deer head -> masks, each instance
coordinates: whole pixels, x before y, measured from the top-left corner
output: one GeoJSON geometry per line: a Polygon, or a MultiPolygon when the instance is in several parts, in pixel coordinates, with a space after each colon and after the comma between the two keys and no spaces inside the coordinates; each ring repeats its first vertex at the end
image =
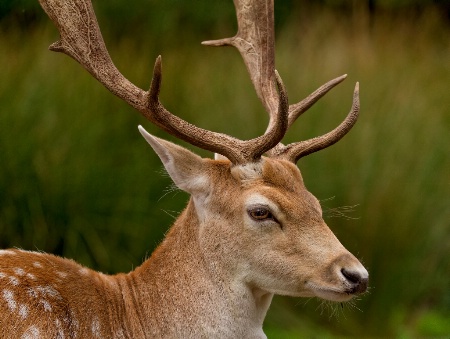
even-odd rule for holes
{"type": "MultiPolygon", "coordinates": [[[[76,60],[110,91],[138,110],[150,121],[171,134],[191,144],[219,154],[215,159],[203,159],[186,149],[151,135],[139,126],[140,132],[158,155],[176,185],[192,195],[187,207],[177,220],[161,245],[145,263],[130,274],[110,277],[82,268],[73,262],[45,255],[8,251],[1,253],[6,259],[0,262],[0,283],[8,275],[27,281],[28,287],[38,281],[52,288],[55,305],[62,300],[68,300],[68,310],[64,308],[65,314],[71,314],[71,326],[61,332],[67,334],[116,336],[119,327],[123,336],[140,337],[197,337],[202,335],[220,337],[263,337],[262,323],[273,294],[306,297],[315,296],[334,301],[345,301],[366,291],[368,282],[368,273],[358,260],[342,246],[323,220],[320,203],[305,187],[296,162],[302,157],[332,145],[342,138],[356,122],[359,110],[358,83],[355,88],[352,107],[345,120],[334,130],[320,137],[287,145],[280,144],[288,127],[304,112],[332,88],[345,79],[345,75],[330,81],[297,104],[289,105],[285,87],[275,68],[274,53],[273,0],[255,1],[235,0],[239,31],[235,37],[203,43],[210,46],[230,45],[236,47],[242,56],[255,89],[270,118],[265,134],[250,140],[240,140],[233,137],[199,128],[170,113],[159,100],[162,76],[160,56],[156,60],[150,90],[144,91],[129,82],[115,67],[104,44],[90,0],[39,0],[42,6],[60,31],[61,39],[49,48],[54,51],[63,52],[76,60]],[[48,270],[44,275],[37,271],[42,268],[28,263],[33,261],[41,263],[38,256],[45,256],[48,270]],[[80,279],[64,282],[55,280],[54,270],[80,279]],[[84,291],[92,298],[69,294],[74,290],[84,291]],[[79,325],[91,321],[91,327],[79,325]],[[103,316],[107,309],[110,318],[103,316]],[[120,313],[121,307],[128,312],[120,313]]],[[[13,306],[15,292],[23,298],[19,282],[16,287],[3,290],[7,303],[0,306],[14,313],[19,309],[13,306]]],[[[21,325],[22,331],[36,330],[40,333],[46,329],[29,321],[21,325]]],[[[11,315],[0,325],[18,328],[11,315]]],[[[59,333],[54,324],[46,333],[59,333]]],[[[33,319],[39,319],[35,311],[33,319]]]]}

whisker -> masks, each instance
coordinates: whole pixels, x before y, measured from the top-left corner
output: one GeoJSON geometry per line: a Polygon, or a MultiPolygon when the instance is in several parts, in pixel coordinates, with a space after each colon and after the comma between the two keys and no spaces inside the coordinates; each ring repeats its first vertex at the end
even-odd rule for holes
{"type": "Polygon", "coordinates": [[[175,196],[179,193],[180,189],[173,183],[171,184],[163,190],[164,194],[158,199],[158,202],[162,200],[163,198],[172,193],[175,192],[174,196],[175,196]]]}
{"type": "Polygon", "coordinates": [[[356,310],[360,312],[364,312],[360,308],[356,306],[356,302],[360,300],[360,298],[356,298],[345,302],[333,302],[333,301],[318,299],[319,302],[316,308],[316,311],[320,310],[320,315],[322,316],[327,313],[329,319],[333,318],[339,320],[340,316],[347,320],[347,311],[351,311],[356,310]]]}
{"type": "Polygon", "coordinates": [[[178,213],[175,211],[170,211],[163,209],[161,209],[162,211],[174,219],[175,219],[179,216],[176,215],[178,213]],[[175,216],[174,214],[170,214],[173,213],[175,213],[175,216]]]}
{"type": "Polygon", "coordinates": [[[343,206],[339,207],[335,207],[331,208],[326,206],[322,206],[324,216],[327,217],[331,218],[336,217],[344,218],[350,220],[356,220],[360,218],[358,217],[353,217],[347,214],[356,212],[356,207],[360,205],[358,204],[355,205],[343,206]]]}

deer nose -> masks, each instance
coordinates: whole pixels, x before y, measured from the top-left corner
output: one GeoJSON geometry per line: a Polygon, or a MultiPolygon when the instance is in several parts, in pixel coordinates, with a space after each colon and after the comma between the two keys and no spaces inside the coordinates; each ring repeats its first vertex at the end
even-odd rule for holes
{"type": "Polygon", "coordinates": [[[368,284],[368,274],[366,270],[354,270],[342,268],[341,271],[342,274],[345,278],[350,287],[349,293],[354,294],[359,294],[363,293],[367,290],[368,284]]]}

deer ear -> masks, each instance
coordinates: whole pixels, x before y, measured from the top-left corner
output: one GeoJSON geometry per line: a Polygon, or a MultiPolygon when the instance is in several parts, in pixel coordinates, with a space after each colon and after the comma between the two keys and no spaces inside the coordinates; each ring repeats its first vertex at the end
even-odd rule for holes
{"type": "Polygon", "coordinates": [[[161,160],[165,168],[177,187],[191,194],[199,193],[208,190],[209,185],[209,181],[205,173],[205,162],[201,157],[182,147],[165,140],[156,137],[148,133],[142,126],[138,126],[139,131],[157,154],[161,160]]]}

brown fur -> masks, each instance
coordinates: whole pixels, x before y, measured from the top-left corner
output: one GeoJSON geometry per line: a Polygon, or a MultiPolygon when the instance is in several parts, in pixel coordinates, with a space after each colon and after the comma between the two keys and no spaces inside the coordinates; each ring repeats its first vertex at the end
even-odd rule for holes
{"type": "Polygon", "coordinates": [[[348,300],[350,292],[339,272],[340,267],[360,267],[359,263],[340,243],[322,220],[320,204],[305,188],[298,168],[290,162],[266,158],[250,166],[231,166],[229,162],[202,159],[186,150],[163,140],[154,138],[150,141],[161,158],[174,181],[192,194],[192,198],[163,241],[148,260],[131,273],[108,276],[83,267],[73,261],[48,254],[11,250],[0,252],[0,326],[4,337],[11,338],[12,334],[25,338],[132,338],[263,337],[262,324],[273,294],[297,296],[315,296],[311,286],[336,290],[348,300]],[[276,209],[277,222],[267,221],[258,224],[248,216],[246,203],[262,196],[276,209]]]}

